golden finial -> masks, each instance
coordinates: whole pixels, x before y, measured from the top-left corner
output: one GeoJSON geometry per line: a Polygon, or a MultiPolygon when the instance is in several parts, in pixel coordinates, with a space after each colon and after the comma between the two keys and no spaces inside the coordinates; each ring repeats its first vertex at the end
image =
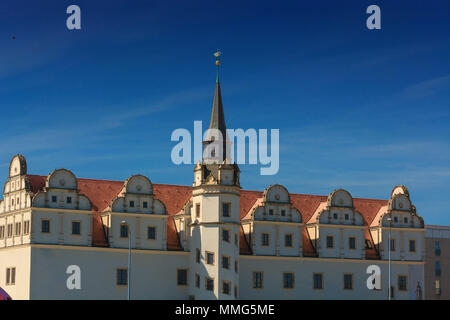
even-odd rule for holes
{"type": "Polygon", "coordinates": [[[220,66],[220,58],[221,54],[222,54],[220,50],[218,49],[214,54],[214,55],[216,58],[216,66],[220,66]]]}

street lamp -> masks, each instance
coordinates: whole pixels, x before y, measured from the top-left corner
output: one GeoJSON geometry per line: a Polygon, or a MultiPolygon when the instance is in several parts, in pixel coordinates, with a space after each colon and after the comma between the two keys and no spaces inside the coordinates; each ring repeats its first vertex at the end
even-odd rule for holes
{"type": "Polygon", "coordinates": [[[126,221],[121,221],[122,224],[127,224],[127,229],[129,242],[128,259],[128,271],[127,273],[128,277],[127,282],[128,286],[128,300],[131,300],[131,294],[130,290],[131,280],[131,231],[126,221]]]}
{"type": "Polygon", "coordinates": [[[387,220],[389,224],[389,230],[388,253],[388,294],[388,299],[391,300],[391,259],[391,229],[392,219],[390,215],[387,220]]]}

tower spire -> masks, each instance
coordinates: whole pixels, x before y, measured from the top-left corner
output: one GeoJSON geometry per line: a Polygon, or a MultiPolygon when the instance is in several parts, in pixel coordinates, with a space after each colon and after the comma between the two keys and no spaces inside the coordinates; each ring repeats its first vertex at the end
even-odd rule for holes
{"type": "MultiPolygon", "coordinates": [[[[222,135],[223,139],[223,143],[222,160],[226,160],[228,155],[227,148],[227,142],[226,127],[223,107],[219,77],[220,59],[221,53],[219,50],[213,54],[216,58],[217,73],[215,90],[214,95],[212,108],[209,129],[216,129],[220,131],[222,135]]],[[[213,142],[213,139],[207,139],[203,142],[205,146],[213,142]]],[[[207,155],[208,157],[211,155],[207,155]]]]}

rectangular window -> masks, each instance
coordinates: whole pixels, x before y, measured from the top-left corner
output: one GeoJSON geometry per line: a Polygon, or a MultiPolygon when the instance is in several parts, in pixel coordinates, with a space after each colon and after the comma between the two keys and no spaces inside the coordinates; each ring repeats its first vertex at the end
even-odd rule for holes
{"type": "Polygon", "coordinates": [[[283,208],[281,211],[281,216],[285,216],[286,214],[286,212],[283,208]]]}
{"type": "Polygon", "coordinates": [[[152,226],[149,226],[147,230],[147,235],[149,240],[155,240],[156,238],[156,227],[152,226]]]}
{"type": "Polygon", "coordinates": [[[345,220],[349,220],[349,214],[345,214],[344,218],[345,216],[345,220]]]}
{"type": "Polygon", "coordinates": [[[333,215],[333,219],[337,220],[338,218],[338,216],[335,212],[333,215]]]}
{"type": "Polygon", "coordinates": [[[126,224],[121,224],[120,227],[120,237],[123,238],[128,238],[128,225],[126,224]]]}
{"type": "Polygon", "coordinates": [[[15,267],[11,267],[6,269],[6,285],[15,285],[16,272],[16,268],[15,267]]]}
{"type": "Polygon", "coordinates": [[[23,232],[26,236],[27,235],[30,233],[30,221],[26,220],[28,221],[24,221],[23,232]]]}
{"type": "Polygon", "coordinates": [[[183,286],[187,285],[187,269],[177,269],[177,285],[183,285],[183,286]]]}
{"type": "Polygon", "coordinates": [[[81,222],[79,221],[72,221],[72,235],[80,235],[81,233],[81,222]]]}
{"type": "Polygon", "coordinates": [[[235,284],[234,289],[234,294],[235,298],[238,298],[238,288],[235,284]]]}
{"type": "Polygon", "coordinates": [[[396,250],[396,246],[395,239],[391,239],[390,245],[390,249],[391,251],[395,251],[396,250]]]}
{"type": "Polygon", "coordinates": [[[230,235],[229,235],[230,233],[228,229],[223,229],[222,232],[222,240],[226,242],[230,242],[230,235]]]}
{"type": "Polygon", "coordinates": [[[120,268],[122,269],[117,269],[116,278],[116,284],[119,285],[127,285],[128,283],[128,270],[126,269],[120,268]]]}
{"type": "Polygon", "coordinates": [[[435,254],[436,256],[440,256],[441,252],[440,248],[440,244],[438,240],[436,240],[435,243],[435,254]]]}
{"type": "Polygon", "coordinates": [[[334,246],[333,240],[334,240],[333,236],[327,236],[326,239],[326,247],[329,248],[333,248],[334,246]]]}
{"type": "Polygon", "coordinates": [[[230,257],[228,256],[222,255],[222,267],[226,269],[229,269],[230,267],[230,257]]]}
{"type": "Polygon", "coordinates": [[[352,290],[353,288],[353,275],[351,274],[344,274],[344,290],[352,290]]]}
{"type": "Polygon", "coordinates": [[[200,263],[201,257],[201,252],[199,248],[196,248],[196,263],[200,263]]]}
{"type": "Polygon", "coordinates": [[[200,216],[200,204],[196,204],[195,210],[196,214],[196,217],[199,218],[200,216]]]}
{"type": "Polygon", "coordinates": [[[292,273],[283,273],[283,287],[286,289],[290,289],[294,288],[294,274],[292,273]]]}
{"type": "Polygon", "coordinates": [[[396,216],[395,215],[393,219],[395,224],[396,223],[398,222],[398,217],[396,216]]]}
{"type": "Polygon", "coordinates": [[[18,222],[16,223],[15,224],[15,236],[20,236],[21,234],[21,224],[22,223],[18,222]]]}
{"type": "Polygon", "coordinates": [[[269,209],[269,215],[273,215],[273,209],[269,209]]]}
{"type": "Polygon", "coordinates": [[[129,207],[134,208],[135,204],[133,200],[130,200],[129,203],[129,207]]]}
{"type": "Polygon", "coordinates": [[[285,237],[285,247],[292,247],[293,245],[293,238],[292,234],[286,234],[285,237]]]}
{"type": "Polygon", "coordinates": [[[13,236],[13,224],[8,224],[7,237],[10,238],[13,236]]]}
{"type": "Polygon", "coordinates": [[[401,291],[407,291],[407,276],[401,275],[399,275],[398,278],[398,290],[401,291]]]}
{"type": "Polygon", "coordinates": [[[224,294],[231,295],[231,283],[228,281],[223,281],[222,284],[222,293],[224,294]]]}
{"type": "Polygon", "coordinates": [[[416,250],[416,241],[414,240],[409,240],[409,251],[411,252],[415,252],[416,250]]]}
{"type": "Polygon", "coordinates": [[[261,238],[261,245],[264,246],[269,246],[269,240],[270,242],[269,235],[268,233],[262,233],[261,238]]]}
{"type": "Polygon", "coordinates": [[[263,272],[259,272],[253,272],[253,288],[256,289],[262,289],[263,287],[263,272]]]}
{"type": "Polygon", "coordinates": [[[66,199],[66,203],[69,204],[73,203],[72,202],[72,197],[67,197],[66,199]]]}
{"type": "Polygon", "coordinates": [[[5,235],[5,226],[0,226],[0,239],[4,239],[5,235]]]}
{"type": "Polygon", "coordinates": [[[214,279],[206,277],[205,280],[205,289],[209,291],[214,291],[214,279]]]}
{"type": "Polygon", "coordinates": [[[148,208],[148,203],[149,202],[145,201],[143,203],[143,208],[148,208]]]}
{"type": "Polygon", "coordinates": [[[323,275],[320,273],[314,273],[313,276],[313,289],[323,289],[323,275]]]}
{"type": "Polygon", "coordinates": [[[195,274],[195,286],[198,288],[200,288],[200,276],[197,274],[195,274]]]}
{"type": "Polygon", "coordinates": [[[206,263],[212,265],[214,265],[214,253],[210,252],[206,252],[206,263]]]}
{"type": "Polygon", "coordinates": [[[438,261],[436,261],[435,264],[435,274],[436,276],[440,276],[441,274],[440,262],[438,261]]]}
{"type": "Polygon", "coordinates": [[[356,238],[354,237],[350,237],[349,240],[349,249],[356,249],[356,238]]]}
{"type": "Polygon", "coordinates": [[[435,280],[435,294],[437,295],[441,295],[440,280],[435,280]]]}
{"type": "Polygon", "coordinates": [[[230,217],[230,203],[222,203],[222,216],[225,217],[230,217]]]}
{"type": "Polygon", "coordinates": [[[57,201],[57,196],[52,196],[51,199],[52,199],[52,203],[56,203],[57,201]]]}
{"type": "Polygon", "coordinates": [[[42,219],[41,222],[41,233],[50,233],[50,220],[48,219],[42,219]]]}
{"type": "Polygon", "coordinates": [[[235,233],[235,245],[238,246],[238,235],[239,234],[235,233]]]}
{"type": "Polygon", "coordinates": [[[406,217],[404,217],[404,223],[408,223],[408,218],[406,217]]]}
{"type": "Polygon", "coordinates": [[[235,268],[234,266],[235,269],[236,274],[238,271],[238,260],[235,260],[235,268]]]}

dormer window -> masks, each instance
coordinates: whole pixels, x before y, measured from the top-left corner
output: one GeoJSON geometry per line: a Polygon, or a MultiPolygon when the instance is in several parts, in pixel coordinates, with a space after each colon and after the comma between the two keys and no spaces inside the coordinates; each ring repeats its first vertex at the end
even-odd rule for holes
{"type": "Polygon", "coordinates": [[[222,203],[222,216],[225,217],[230,217],[230,203],[222,203]]]}

